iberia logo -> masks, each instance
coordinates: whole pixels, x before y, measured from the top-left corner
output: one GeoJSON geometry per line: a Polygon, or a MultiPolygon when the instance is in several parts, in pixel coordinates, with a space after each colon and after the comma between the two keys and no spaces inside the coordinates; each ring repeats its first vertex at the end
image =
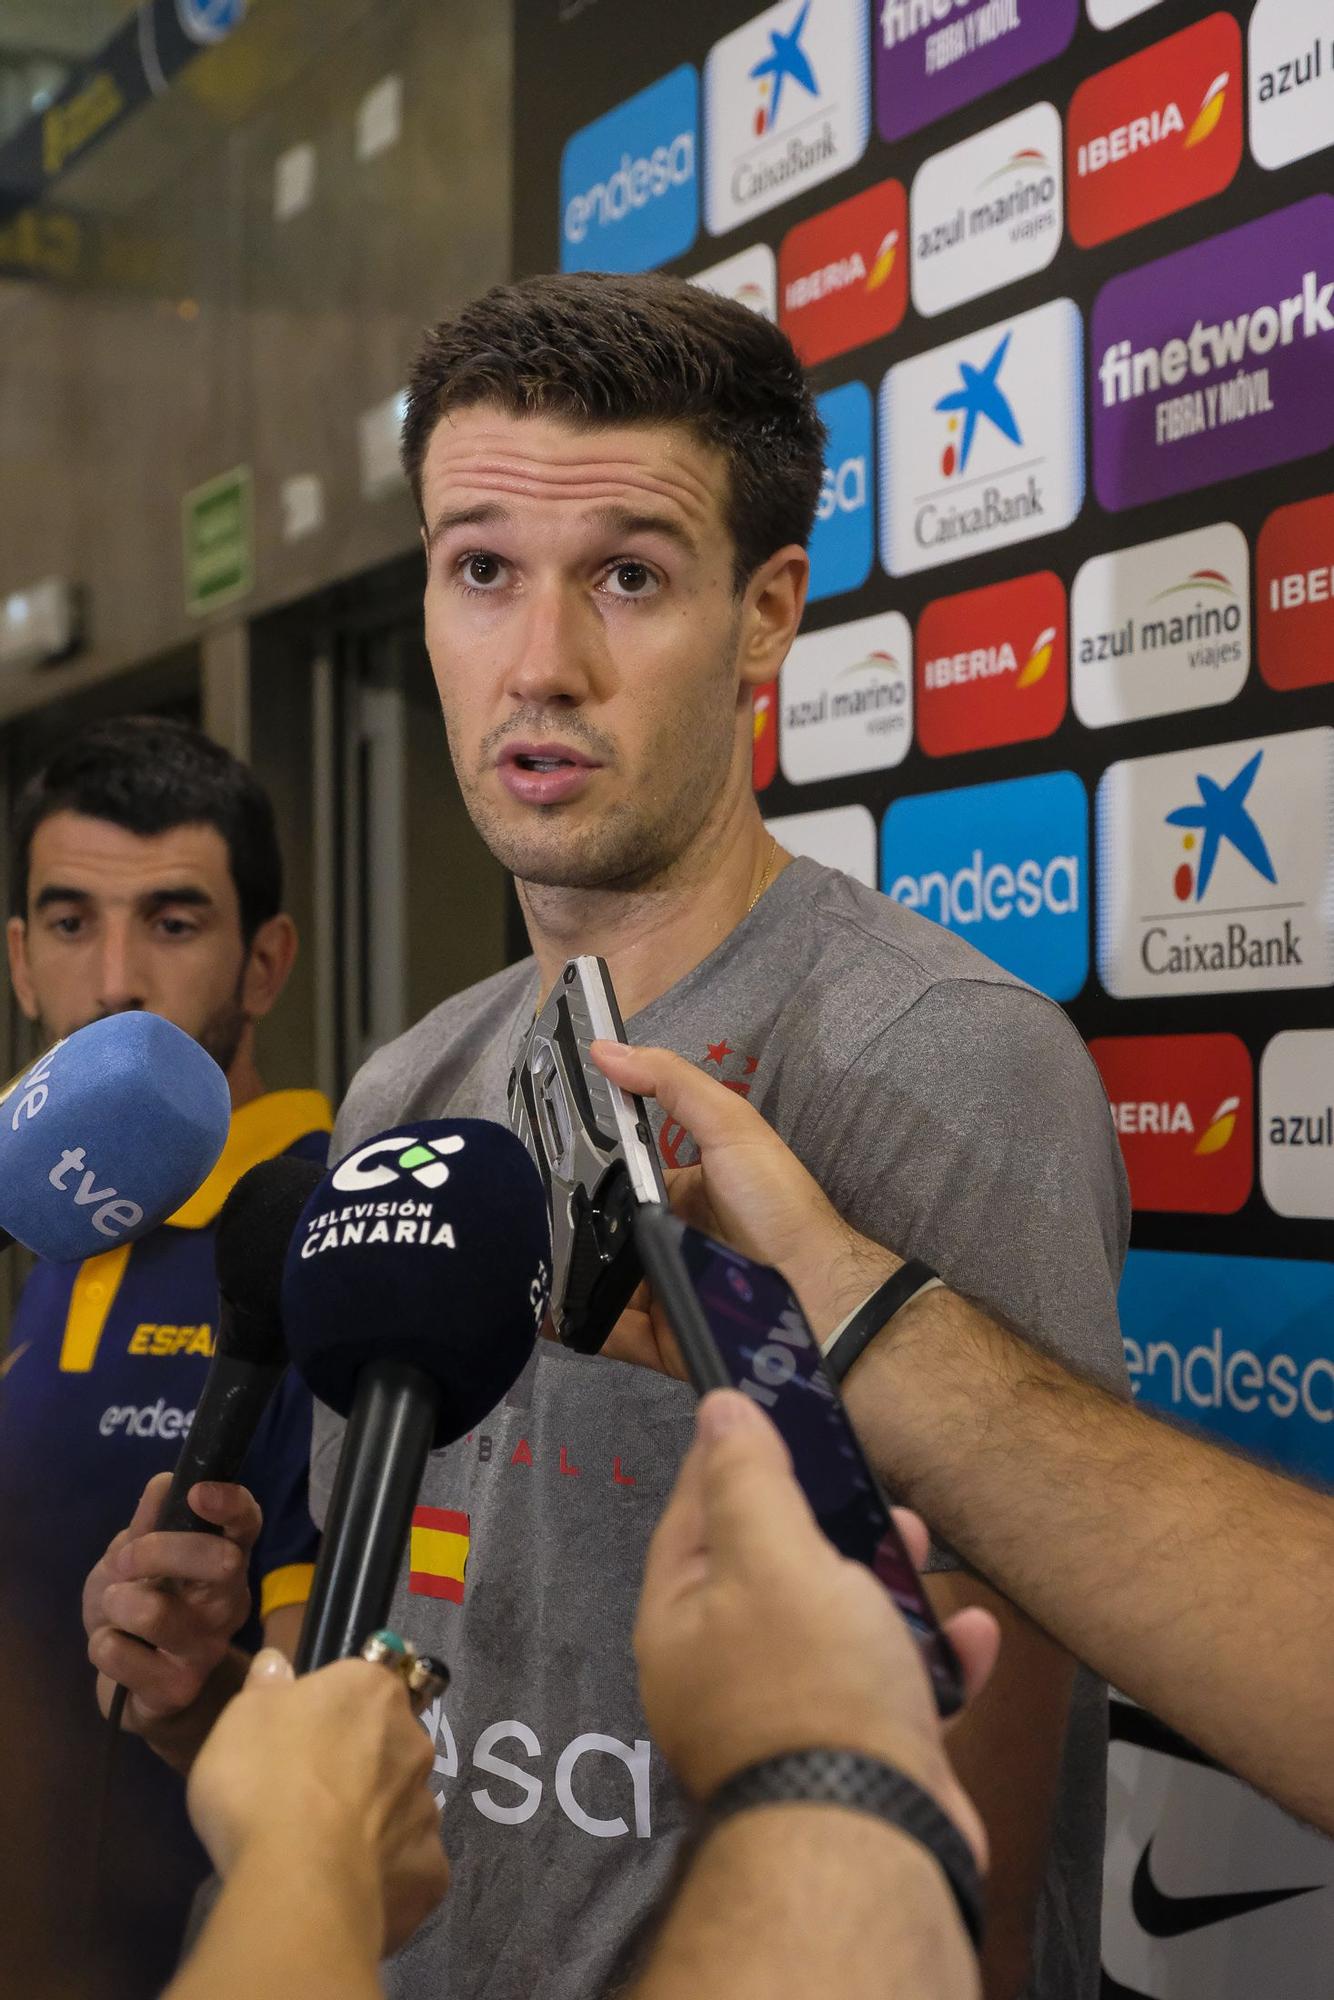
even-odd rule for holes
{"type": "Polygon", "coordinates": [[[900,325],[908,306],[907,195],[902,183],[891,178],[795,226],[783,240],[779,254],[779,320],[807,367],[888,335],[900,325]]]}
{"type": "Polygon", "coordinates": [[[777,750],[778,682],[772,681],[755,688],[752,700],[753,717],[752,782],[754,790],[761,791],[771,783],[777,771],[777,750]]]}
{"type": "Polygon", "coordinates": [[[1334,496],[1327,494],[1279,508],[1268,517],[1259,535],[1256,553],[1260,672],[1267,683],[1276,689],[1289,690],[1334,682],[1334,496]]]}
{"type": "Polygon", "coordinates": [[[1043,572],[931,602],[924,611],[917,632],[917,737],[928,756],[945,756],[1048,736],[1059,726],[1066,709],[1068,677],[1067,607],[1063,584],[1052,572],[1043,572]]]}
{"type": "Polygon", "coordinates": [[[1175,868],[1172,891],[1180,902],[1201,901],[1208,890],[1220,852],[1226,847],[1233,849],[1262,878],[1273,885],[1278,879],[1263,835],[1246,802],[1263,761],[1264,751],[1259,749],[1228,782],[1220,785],[1205,773],[1196,775],[1197,799],[1167,813],[1165,823],[1183,829],[1181,846],[1186,858],[1175,868]]]}
{"type": "Polygon", "coordinates": [[[1107,1090],[1136,1210],[1232,1214],[1245,1204],[1253,1185],[1254,1082],[1251,1059],[1245,1044],[1232,1034],[1109,1037],[1093,1040],[1089,1047],[1107,1090]]]}
{"type": "Polygon", "coordinates": [[[409,1558],[409,1592],[458,1604],[463,1602],[466,1569],[470,1545],[470,1516],[465,1512],[418,1505],[412,1515],[409,1558]]]}
{"type": "Polygon", "coordinates": [[[1219,12],[1086,80],[1071,98],[1067,127],[1067,168],[1070,231],[1076,242],[1086,249],[1215,195],[1230,185],[1242,154],[1241,30],[1232,15],[1219,12]]]}

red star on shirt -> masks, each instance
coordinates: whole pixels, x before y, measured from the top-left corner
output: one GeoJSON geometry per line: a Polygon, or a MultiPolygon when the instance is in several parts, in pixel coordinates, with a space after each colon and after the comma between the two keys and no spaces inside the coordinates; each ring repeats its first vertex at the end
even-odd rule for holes
{"type": "Polygon", "coordinates": [[[724,1039],[715,1045],[709,1045],[708,1049],[707,1060],[721,1066],[725,1058],[734,1052],[724,1039]]]}
{"type": "Polygon", "coordinates": [[[755,1073],[758,1067],[758,1059],[752,1056],[745,1058],[745,1064],[744,1075],[749,1076],[755,1073]]]}

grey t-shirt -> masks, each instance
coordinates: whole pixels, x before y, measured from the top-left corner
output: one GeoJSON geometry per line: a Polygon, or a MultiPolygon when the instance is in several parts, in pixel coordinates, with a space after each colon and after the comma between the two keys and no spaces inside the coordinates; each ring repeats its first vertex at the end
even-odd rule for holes
{"type": "MultiPolygon", "coordinates": [[[[467,1539],[462,1589],[403,1571],[390,1620],[401,1633],[450,1661],[453,1684],[430,1718],[453,1882],[444,1906],[392,1965],[389,1991],[408,2000],[585,2000],[616,1987],[633,1939],[667,1884],[683,1820],[683,1804],[640,1712],[630,1638],[646,1546],[691,1435],[694,1397],[688,1387],[625,1364],[542,1344],[524,1376],[476,1434],[431,1456],[420,1499],[456,1571],[467,1539]]],[[[669,1046],[750,1096],[858,1230],[929,1262],[960,1289],[994,1306],[1060,1356],[1120,1391],[1126,1381],[1114,1299],[1129,1224],[1125,1183],[1106,1099],[1089,1057],[1063,1013],[944,930],[836,872],[799,858],[710,956],[628,1024],[631,1040],[669,1046]]],[[[531,958],[448,1001],[369,1061],[354,1081],[335,1128],[334,1157],[395,1123],[452,1114],[506,1119],[506,1079],[537,1002],[538,974],[531,958]]],[[[1073,1698],[1029,1993],[1041,2000],[1092,2000],[1098,1989],[1105,1756],[1105,1689],[1081,1670],[1073,1698]]],[[[311,1480],[317,1521],[327,1506],[342,1426],[318,1408],[311,1480]]],[[[669,1165],[693,1158],[688,1136],[669,1124],[657,1137],[669,1165]]]]}

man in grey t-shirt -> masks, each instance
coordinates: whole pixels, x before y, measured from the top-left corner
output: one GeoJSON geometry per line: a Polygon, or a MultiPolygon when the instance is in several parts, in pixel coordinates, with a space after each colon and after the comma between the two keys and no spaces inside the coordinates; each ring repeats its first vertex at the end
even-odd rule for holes
{"type": "MultiPolygon", "coordinates": [[[[608,961],[632,1037],[673,1047],[750,1096],[859,1229],[918,1257],[1106,1382],[1123,1381],[1114,1299],[1128,1215],[1109,1109],[1088,1057],[1060,1011],[948,934],[834,872],[784,855],[764,829],[750,787],[751,689],[776,676],[802,613],[824,442],[807,386],[783,335],[733,303],[668,280],[583,275],[500,288],[431,334],[414,369],[403,448],[427,543],[426,635],[459,783],[478,831],[515,875],[535,957],[446,1003],[369,1063],[352,1086],[334,1138],[339,1153],[387,1126],[439,1114],[505,1116],[507,1074],[535,1008],[569,954],[599,951],[608,961]]],[[[613,1359],[546,1347],[480,1431],[432,1457],[393,1617],[400,1630],[451,1660],[453,1685],[431,1718],[455,1886],[443,1910],[395,1964],[391,1990],[423,2000],[575,2000],[614,1987],[669,1874],[684,1814],[640,1717],[629,1637],[644,1550],[690,1435],[692,1396],[681,1384],[613,1359]]],[[[992,1921],[985,1968],[988,2000],[1082,2000],[1096,1993],[1104,1763],[1102,1690],[1021,1616],[942,1552],[932,1590],[943,1610],[978,1601],[998,1609],[1006,1636],[995,1684],[950,1745],[992,1834],[992,1921]]],[[[317,1514],[327,1504],[340,1430],[326,1414],[318,1422],[312,1479],[317,1514]]],[[[656,1134],[668,1166],[691,1159],[689,1136],[670,1126],[656,1134]]]]}

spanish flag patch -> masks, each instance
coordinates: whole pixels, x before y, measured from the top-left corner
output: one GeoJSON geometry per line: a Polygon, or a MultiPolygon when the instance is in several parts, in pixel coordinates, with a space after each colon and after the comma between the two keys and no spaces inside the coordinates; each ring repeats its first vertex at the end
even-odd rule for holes
{"type": "Polygon", "coordinates": [[[458,1604],[463,1602],[465,1574],[470,1542],[470,1519],[468,1513],[419,1505],[414,1511],[411,1524],[409,1589],[411,1593],[440,1599],[458,1604]]]}

